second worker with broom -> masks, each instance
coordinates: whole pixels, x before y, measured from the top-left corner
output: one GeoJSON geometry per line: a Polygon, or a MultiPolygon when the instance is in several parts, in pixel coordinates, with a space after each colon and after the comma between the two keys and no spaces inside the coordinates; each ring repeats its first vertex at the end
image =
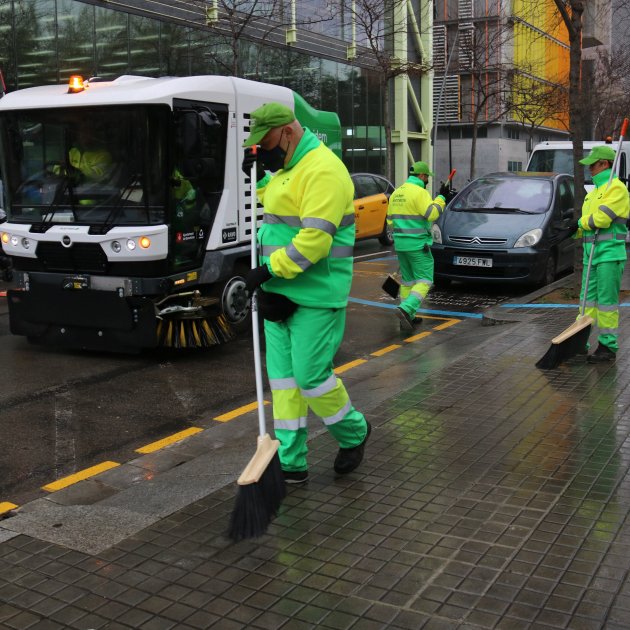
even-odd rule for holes
{"type": "Polygon", "coordinates": [[[415,325],[421,322],[421,318],[416,318],[416,313],[433,284],[434,272],[434,262],[430,247],[432,243],[431,226],[442,214],[450,193],[450,185],[444,182],[441,186],[438,195],[434,201],[426,189],[429,177],[433,175],[426,163],[419,160],[411,166],[408,179],[391,194],[387,216],[387,223],[393,226],[394,244],[399,263],[402,280],[400,291],[401,302],[395,311],[400,321],[401,329],[412,331],[415,325]]]}
{"type": "MultiPolygon", "coordinates": [[[[307,416],[309,408],[319,416],[340,447],[333,468],[339,475],[353,471],[361,463],[371,426],[353,406],[343,383],[333,372],[333,359],[343,339],[347,302],[352,280],[354,237],[353,184],[345,166],[311,131],[302,127],[289,107],[278,103],[267,103],[251,113],[250,133],[244,147],[259,145],[257,193],[264,207],[263,223],[258,233],[258,241],[261,247],[260,265],[248,273],[246,283],[249,293],[259,288],[259,309],[264,320],[267,371],[272,393],[275,436],[281,442],[278,452],[286,483],[304,483],[308,477],[307,452],[307,416]],[[263,169],[274,172],[269,176],[263,169]]],[[[249,175],[255,156],[246,147],[242,170],[249,175]]]]}

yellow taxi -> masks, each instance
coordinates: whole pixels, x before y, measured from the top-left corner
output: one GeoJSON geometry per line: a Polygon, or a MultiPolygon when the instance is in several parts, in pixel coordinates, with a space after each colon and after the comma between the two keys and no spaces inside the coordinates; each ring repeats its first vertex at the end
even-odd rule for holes
{"type": "Polygon", "coordinates": [[[356,173],[351,175],[355,189],[354,203],[356,240],[371,238],[378,238],[382,245],[393,245],[393,240],[392,230],[387,225],[386,219],[389,198],[395,187],[388,180],[381,176],[367,173],[356,173]]]}

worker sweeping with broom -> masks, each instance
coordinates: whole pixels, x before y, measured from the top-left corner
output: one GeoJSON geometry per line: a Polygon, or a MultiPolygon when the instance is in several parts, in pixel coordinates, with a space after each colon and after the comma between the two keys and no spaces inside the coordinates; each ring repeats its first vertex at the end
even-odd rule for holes
{"type": "Polygon", "coordinates": [[[268,103],[251,113],[251,132],[244,147],[260,146],[255,157],[246,147],[243,169],[248,175],[255,160],[258,166],[257,194],[264,207],[263,223],[259,231],[260,265],[247,274],[246,285],[250,294],[257,290],[259,312],[264,319],[267,371],[272,393],[275,435],[280,443],[278,453],[286,483],[304,483],[308,478],[307,447],[307,414],[309,409],[319,416],[340,447],[333,466],[337,474],[346,474],[357,468],[362,460],[370,428],[362,413],[355,409],[341,380],[333,373],[333,359],[342,341],[348,297],[352,280],[354,230],[353,184],[345,166],[311,131],[301,127],[290,107],[277,103],[268,103]]]}
{"type": "Polygon", "coordinates": [[[600,363],[614,361],[618,350],[619,299],[622,276],[627,256],[626,251],[627,222],[630,210],[630,202],[627,188],[615,175],[611,180],[611,171],[616,153],[609,145],[596,146],[580,163],[588,166],[595,186],[585,198],[580,219],[576,223],[577,236],[582,236],[584,241],[584,269],[586,273],[590,249],[594,248],[587,290],[583,277],[582,292],[587,291],[585,298],[585,314],[593,318],[599,329],[598,346],[594,352],[586,357],[589,363],[600,363]]]}
{"type": "Polygon", "coordinates": [[[387,217],[388,224],[393,226],[394,242],[403,281],[400,290],[401,302],[395,312],[400,321],[401,329],[411,331],[422,320],[416,314],[433,283],[434,275],[434,262],[430,247],[432,243],[431,226],[442,214],[450,194],[450,181],[454,172],[449,177],[447,183],[442,183],[438,196],[433,200],[426,188],[429,177],[433,175],[426,163],[419,160],[411,166],[408,179],[392,193],[389,202],[387,217]]]}

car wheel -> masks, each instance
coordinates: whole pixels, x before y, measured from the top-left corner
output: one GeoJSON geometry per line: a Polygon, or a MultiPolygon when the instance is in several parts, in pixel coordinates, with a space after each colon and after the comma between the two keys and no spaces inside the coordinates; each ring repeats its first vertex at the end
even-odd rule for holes
{"type": "Polygon", "coordinates": [[[391,246],[394,242],[393,237],[393,227],[390,226],[385,222],[382,234],[378,238],[379,242],[383,245],[387,246],[391,246]]]}
{"type": "Polygon", "coordinates": [[[553,252],[549,254],[546,263],[545,270],[539,283],[541,287],[548,285],[555,281],[557,274],[557,263],[556,258],[553,252]]]}

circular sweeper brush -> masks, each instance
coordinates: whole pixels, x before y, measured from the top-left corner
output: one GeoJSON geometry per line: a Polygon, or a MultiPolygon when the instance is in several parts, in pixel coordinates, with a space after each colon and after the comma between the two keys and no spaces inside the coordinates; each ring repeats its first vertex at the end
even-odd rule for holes
{"type": "Polygon", "coordinates": [[[156,304],[158,321],[157,330],[158,346],[166,348],[205,348],[222,344],[233,340],[237,334],[247,323],[249,312],[249,301],[242,277],[234,277],[224,284],[219,296],[201,294],[199,290],[169,295],[156,304]]]}

